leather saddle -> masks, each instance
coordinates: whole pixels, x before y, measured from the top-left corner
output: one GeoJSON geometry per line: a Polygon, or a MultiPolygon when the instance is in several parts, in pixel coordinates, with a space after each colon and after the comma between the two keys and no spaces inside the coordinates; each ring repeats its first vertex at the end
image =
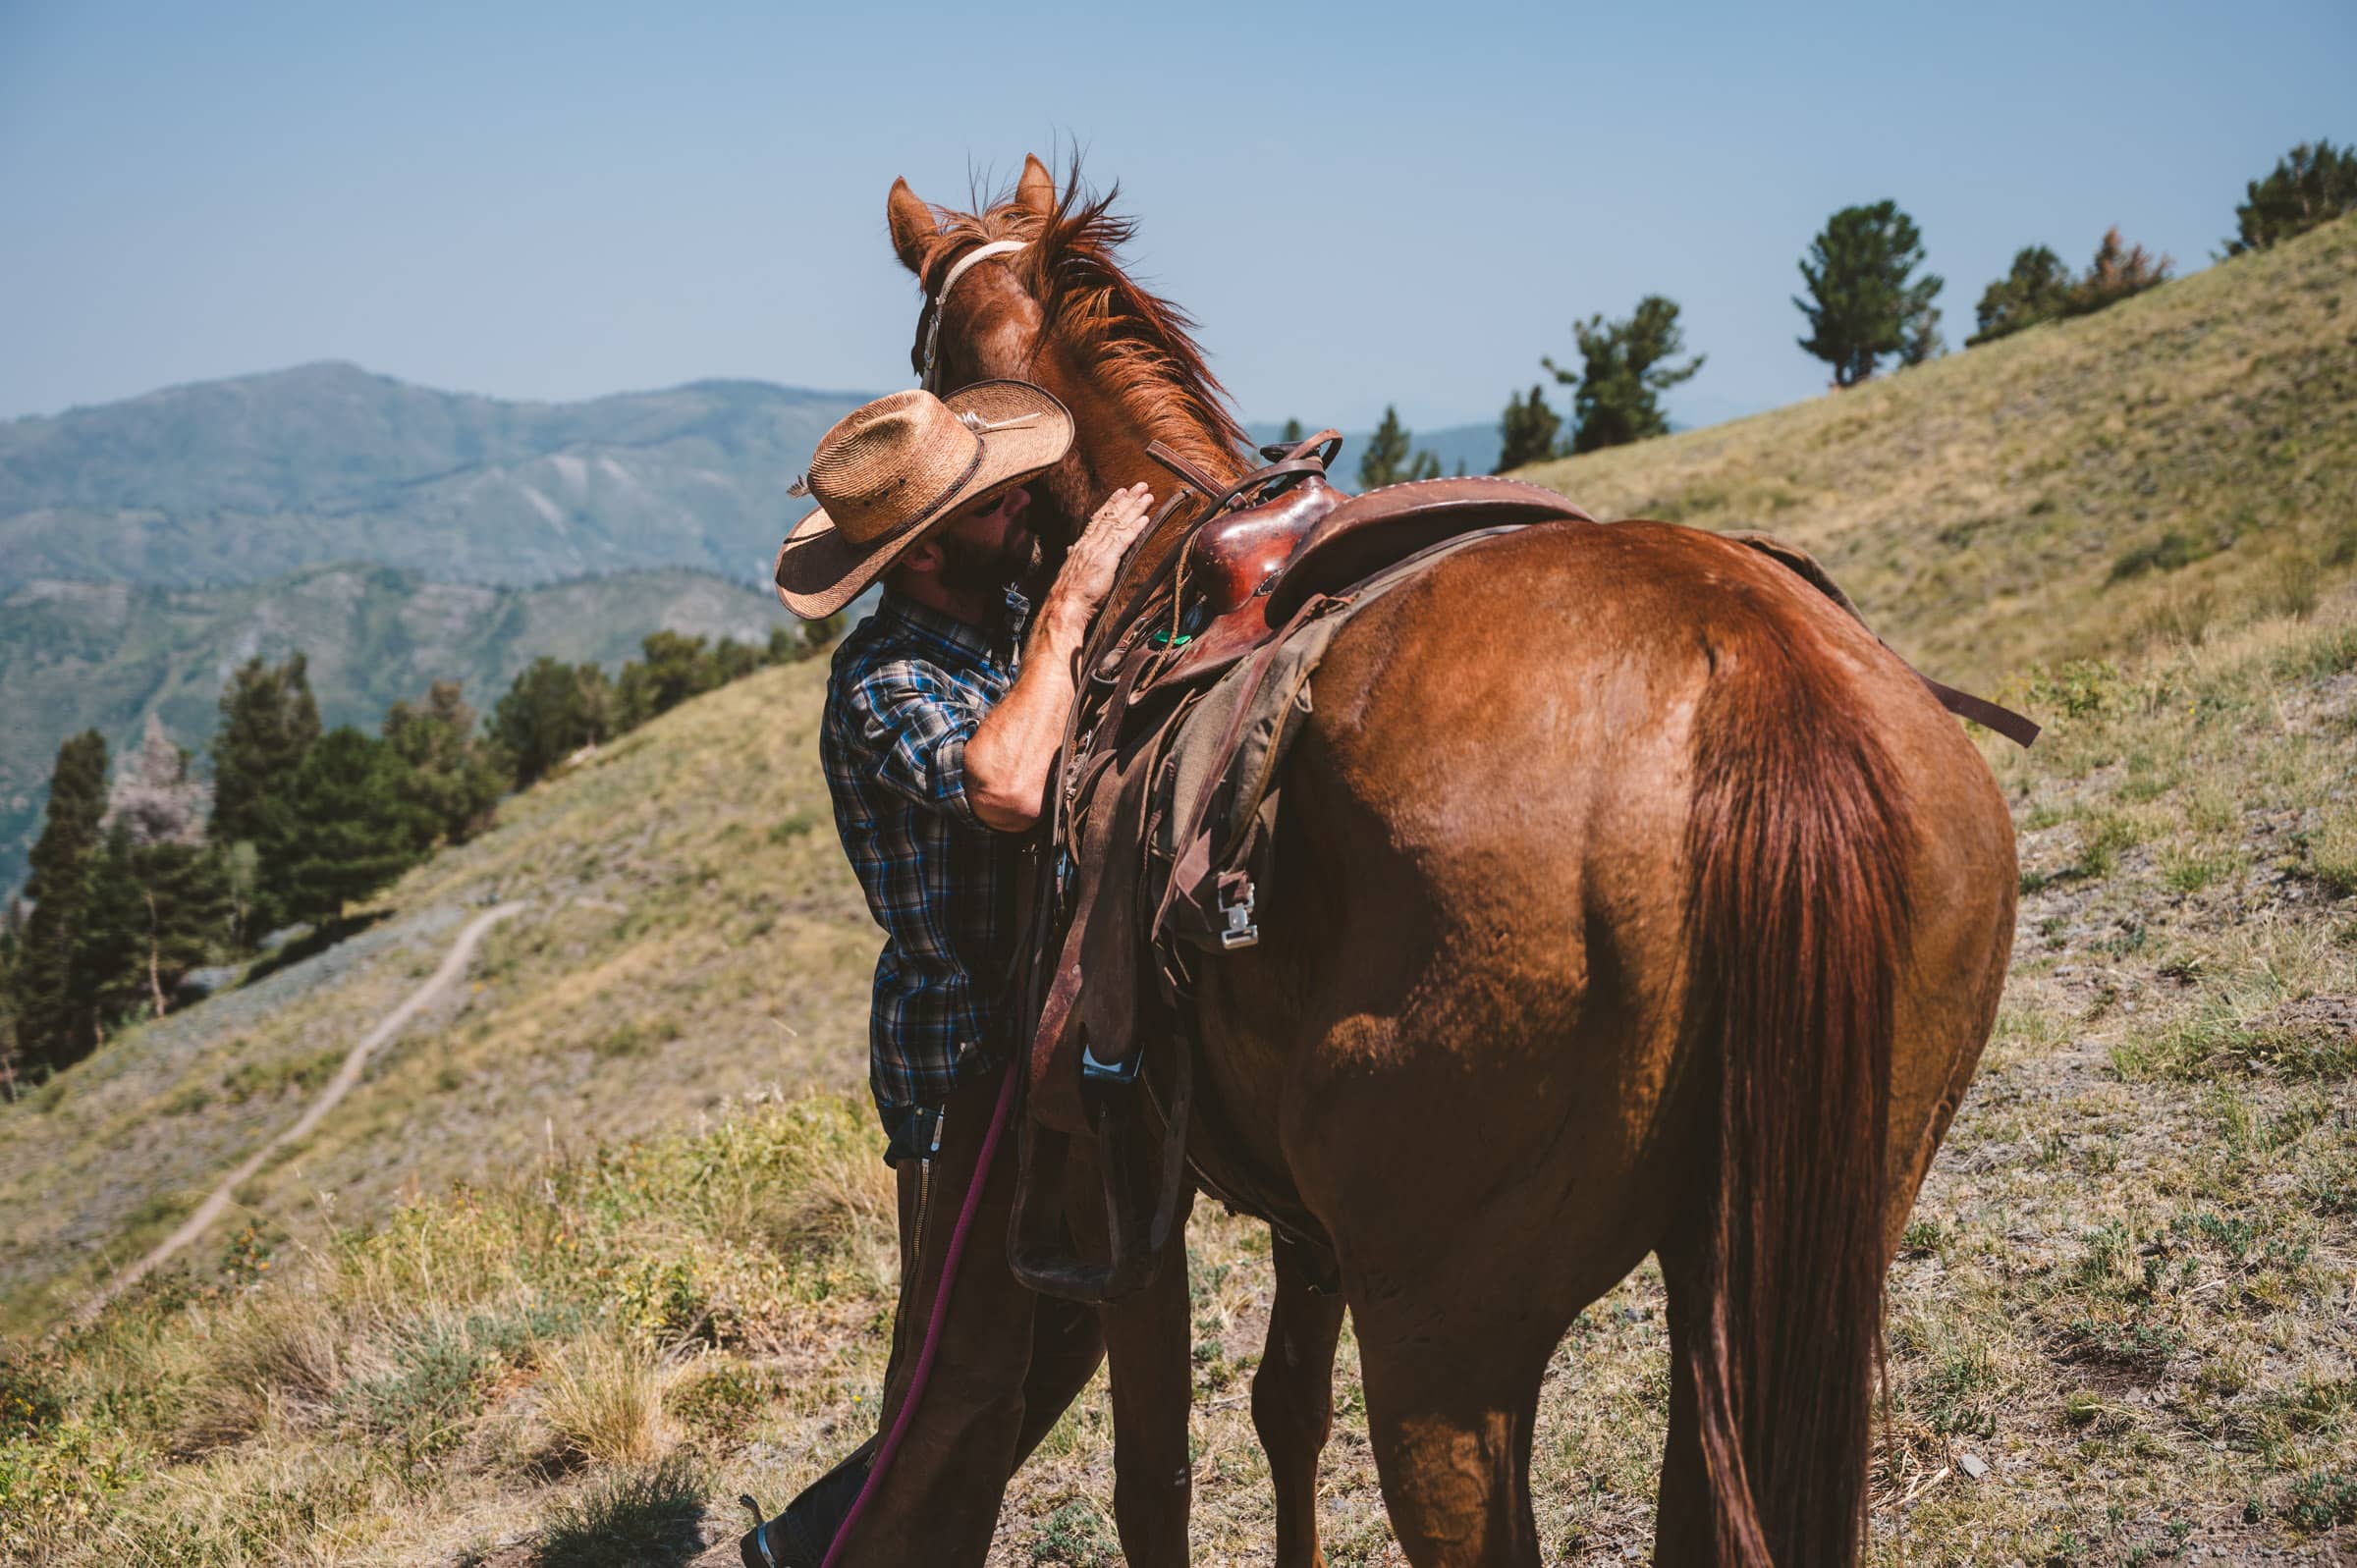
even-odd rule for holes
{"type": "Polygon", "coordinates": [[[1253,1181],[1235,1159],[1189,1157],[1189,1131],[1220,1141],[1194,1114],[1192,999],[1202,956],[1254,944],[1255,887],[1267,877],[1258,855],[1274,826],[1277,773],[1311,672],[1346,617],[1446,552],[1532,522],[1594,523],[1569,500],[1536,485],[1488,477],[1425,481],[1348,496],[1325,478],[1341,440],[1331,429],[1293,446],[1263,449],[1268,465],[1223,486],[1162,447],[1150,449],[1184,481],[1173,508],[1204,496],[1201,519],[1099,622],[1079,666],[1087,675],[1069,723],[1050,804],[1048,850],[1025,938],[1032,964],[1022,1016],[1028,1025],[1018,1193],[1010,1238],[1010,1265],[1031,1288],[1083,1301],[1115,1300],[1150,1278],[1171,1239],[1188,1181],[1265,1217],[1317,1261],[1330,1256],[1312,1218],[1286,1211],[1273,1182],[1253,1181]],[[1109,1257],[1079,1259],[1054,1202],[1071,1138],[1092,1141],[1104,1181],[1109,1257]],[[1150,1078],[1144,1070],[1148,1038],[1174,1041],[1150,1078]]]}

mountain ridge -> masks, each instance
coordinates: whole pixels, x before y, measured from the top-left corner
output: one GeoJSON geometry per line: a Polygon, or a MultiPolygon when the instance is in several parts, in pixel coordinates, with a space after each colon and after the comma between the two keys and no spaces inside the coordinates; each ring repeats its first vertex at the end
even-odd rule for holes
{"type": "Polygon", "coordinates": [[[519,402],[423,388],[334,360],[158,390],[127,401],[0,423],[0,592],[38,577],[222,586],[267,580],[303,567],[346,561],[380,563],[450,580],[523,587],[615,570],[684,566],[756,584],[796,508],[786,491],[821,433],[866,396],[720,378],[566,404],[519,402]]]}

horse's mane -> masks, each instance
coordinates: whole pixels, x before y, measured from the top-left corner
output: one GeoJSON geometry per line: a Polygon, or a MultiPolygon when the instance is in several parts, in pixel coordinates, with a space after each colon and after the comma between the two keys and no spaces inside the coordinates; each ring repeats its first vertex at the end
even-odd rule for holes
{"type": "Polygon", "coordinates": [[[1119,185],[1099,195],[1085,191],[1075,161],[1055,208],[1044,216],[1004,196],[978,204],[977,213],[939,212],[943,227],[925,252],[918,272],[928,291],[946,258],[975,243],[1021,239],[1029,247],[1012,258],[1043,311],[1042,345],[1055,341],[1072,351],[1076,362],[1087,364],[1147,433],[1213,474],[1232,476],[1241,471],[1239,455],[1249,443],[1193,335],[1196,324],[1184,310],[1139,286],[1121,267],[1117,252],[1134,235],[1134,221],[1114,211],[1119,185]]]}

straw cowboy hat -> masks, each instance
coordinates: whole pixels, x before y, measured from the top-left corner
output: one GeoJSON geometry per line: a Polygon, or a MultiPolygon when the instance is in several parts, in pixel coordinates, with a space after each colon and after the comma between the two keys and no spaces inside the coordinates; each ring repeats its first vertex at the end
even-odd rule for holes
{"type": "Polygon", "coordinates": [[[890,394],[850,413],[821,438],[806,476],[792,492],[814,497],[821,506],[798,522],[781,548],[774,576],[784,606],[802,619],[821,619],[843,608],[935,526],[974,504],[1039,474],[1063,458],[1073,440],[1073,420],[1061,402],[1043,388],[1014,379],[979,382],[941,399],[922,389],[890,394]]]}

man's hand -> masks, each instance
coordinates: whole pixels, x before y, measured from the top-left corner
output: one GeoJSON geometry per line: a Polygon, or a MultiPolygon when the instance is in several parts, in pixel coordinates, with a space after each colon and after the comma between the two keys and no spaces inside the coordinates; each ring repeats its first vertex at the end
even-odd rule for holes
{"type": "Polygon", "coordinates": [[[1060,622],[1075,633],[1082,629],[1111,590],[1123,559],[1151,516],[1154,499],[1144,481],[1114,491],[1097,510],[1070,550],[1043,608],[1043,616],[1060,622]]]}
{"type": "Polygon", "coordinates": [[[1006,697],[984,717],[965,746],[966,795],[979,821],[1002,832],[1028,829],[1041,814],[1047,779],[1074,694],[1075,666],[1090,619],[1110,592],[1124,554],[1149,521],[1154,499],[1143,482],[1115,491],[1097,511],[1070,551],[1036,619],[1018,676],[1006,697]]]}

